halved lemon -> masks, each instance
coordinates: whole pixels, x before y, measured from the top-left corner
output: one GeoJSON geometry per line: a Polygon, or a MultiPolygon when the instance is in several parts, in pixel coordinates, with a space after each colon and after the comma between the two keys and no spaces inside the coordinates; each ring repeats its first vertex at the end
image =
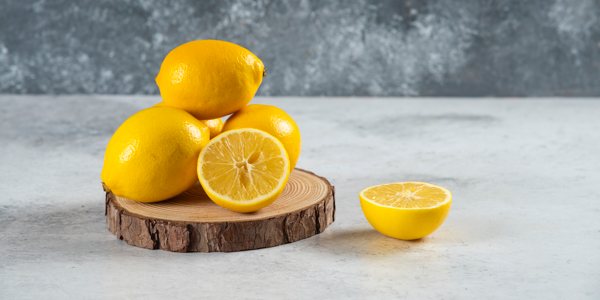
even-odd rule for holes
{"type": "Polygon", "coordinates": [[[290,162],[286,151],[282,143],[276,138],[266,132],[254,129],[245,128],[243,129],[233,130],[222,133],[208,143],[200,153],[197,170],[200,183],[211,200],[218,205],[237,212],[254,212],[274,202],[283,190],[289,178],[290,172],[290,162]]]}
{"type": "Polygon", "coordinates": [[[444,221],[450,209],[452,198],[450,191],[442,187],[422,182],[397,182],[369,187],[361,191],[359,196],[363,213],[370,224],[378,231],[384,235],[403,240],[411,240],[423,238],[436,230],[444,221]]]}

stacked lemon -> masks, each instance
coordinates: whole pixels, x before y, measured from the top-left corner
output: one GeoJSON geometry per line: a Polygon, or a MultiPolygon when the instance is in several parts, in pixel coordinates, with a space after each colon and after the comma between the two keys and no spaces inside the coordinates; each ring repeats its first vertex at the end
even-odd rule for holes
{"type": "Polygon", "coordinates": [[[198,40],[179,45],[165,57],[156,79],[162,99],[161,103],[133,115],[120,126],[108,143],[101,177],[106,188],[116,195],[144,202],[154,202],[166,200],[183,192],[199,181],[209,197],[217,204],[234,211],[243,212],[257,211],[275,201],[284,188],[300,154],[301,140],[298,126],[285,111],[270,105],[248,105],[257,91],[265,75],[265,68],[261,60],[249,50],[230,42],[215,40],[198,40]],[[220,119],[231,114],[225,123],[220,119]]]}

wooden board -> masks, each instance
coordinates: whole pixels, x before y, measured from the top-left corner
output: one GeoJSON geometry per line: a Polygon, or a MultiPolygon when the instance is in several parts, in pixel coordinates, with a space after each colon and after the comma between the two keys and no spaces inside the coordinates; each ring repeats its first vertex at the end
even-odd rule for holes
{"type": "Polygon", "coordinates": [[[254,213],[244,214],[233,212],[218,206],[209,199],[199,185],[170,200],[154,203],[141,203],[117,196],[109,192],[106,193],[106,208],[105,212],[108,230],[130,245],[150,249],[159,249],[178,252],[230,252],[270,247],[293,242],[321,233],[334,221],[335,208],[334,187],[324,178],[307,171],[294,169],[283,193],[273,204],[254,213]]]}

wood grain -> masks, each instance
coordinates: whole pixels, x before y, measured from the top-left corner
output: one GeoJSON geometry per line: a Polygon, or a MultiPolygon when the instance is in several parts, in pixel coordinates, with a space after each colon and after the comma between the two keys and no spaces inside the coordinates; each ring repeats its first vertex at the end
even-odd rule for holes
{"type": "Polygon", "coordinates": [[[334,221],[335,209],[334,187],[324,178],[307,171],[296,169],[292,172],[289,182],[280,197],[273,204],[254,213],[244,214],[233,212],[216,205],[207,197],[199,185],[170,200],[156,203],[142,203],[114,195],[110,191],[106,191],[106,208],[105,212],[108,230],[130,245],[150,249],[159,249],[178,252],[229,252],[271,247],[300,240],[321,233],[334,221]]]}

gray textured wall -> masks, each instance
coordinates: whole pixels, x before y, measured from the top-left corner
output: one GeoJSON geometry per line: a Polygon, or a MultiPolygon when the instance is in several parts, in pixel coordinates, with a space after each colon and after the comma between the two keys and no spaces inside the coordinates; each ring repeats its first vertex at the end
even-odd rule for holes
{"type": "Polygon", "coordinates": [[[244,0],[214,1],[187,1],[0,0],[0,93],[157,93],[153,79],[165,54],[176,45],[192,39],[215,38],[229,40],[246,46],[263,59],[270,72],[258,93],[264,95],[381,95],[520,96],[565,95],[600,96],[600,0],[507,0],[439,1],[412,0],[398,1],[297,1],[248,1],[244,0]]]}

